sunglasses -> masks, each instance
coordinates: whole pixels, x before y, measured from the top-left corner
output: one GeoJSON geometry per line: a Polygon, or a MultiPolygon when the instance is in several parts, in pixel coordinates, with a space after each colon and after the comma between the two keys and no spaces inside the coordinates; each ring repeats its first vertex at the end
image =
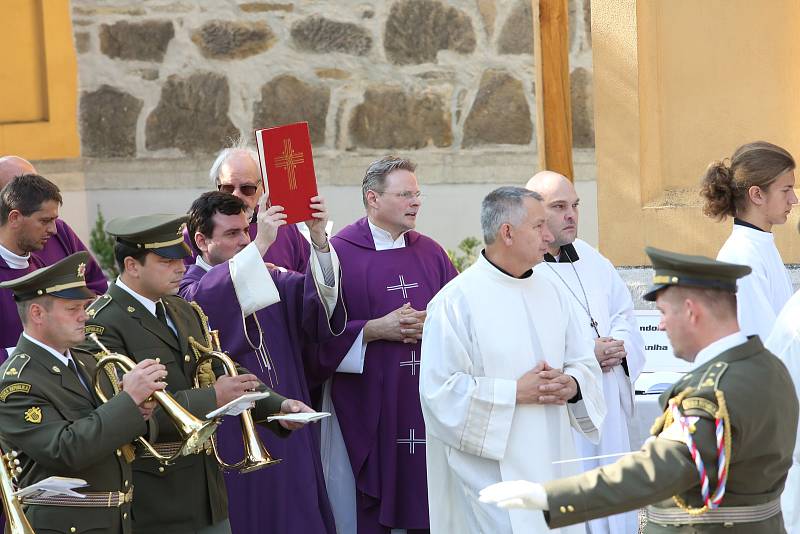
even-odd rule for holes
{"type": "Polygon", "coordinates": [[[218,190],[225,193],[232,194],[238,189],[243,195],[249,197],[254,196],[257,192],[260,182],[254,185],[252,184],[247,184],[235,186],[231,184],[218,184],[218,190]]]}

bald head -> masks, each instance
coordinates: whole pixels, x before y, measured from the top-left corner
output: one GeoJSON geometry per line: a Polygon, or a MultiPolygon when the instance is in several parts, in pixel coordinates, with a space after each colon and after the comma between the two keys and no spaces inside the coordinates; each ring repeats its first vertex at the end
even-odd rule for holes
{"type": "Polygon", "coordinates": [[[542,196],[548,218],[548,226],[555,239],[551,245],[551,253],[557,253],[560,247],[571,243],[577,238],[579,215],[578,211],[579,199],[574,186],[571,181],[561,174],[551,171],[539,171],[526,184],[527,189],[537,192],[542,196]]]}
{"type": "Polygon", "coordinates": [[[0,157],[0,190],[14,178],[14,177],[29,174],[37,174],[36,170],[30,162],[20,157],[11,155],[9,156],[0,157]]]}

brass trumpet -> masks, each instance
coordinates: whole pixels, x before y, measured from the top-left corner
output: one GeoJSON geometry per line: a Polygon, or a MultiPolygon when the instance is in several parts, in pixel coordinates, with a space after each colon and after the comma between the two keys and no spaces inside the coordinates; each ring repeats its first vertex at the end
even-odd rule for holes
{"type": "Polygon", "coordinates": [[[13,479],[16,473],[20,472],[19,462],[16,458],[18,454],[14,451],[3,454],[0,449],[0,494],[2,494],[3,508],[5,514],[8,531],[12,534],[36,534],[23,512],[21,503],[18,497],[14,494],[15,490],[13,479]]]}
{"type": "MultiPolygon", "coordinates": [[[[282,461],[278,459],[274,459],[265,448],[257,433],[250,409],[246,409],[240,414],[245,454],[242,460],[234,464],[228,464],[220,456],[215,440],[212,440],[212,446],[216,459],[223,468],[229,470],[236,470],[242,473],[246,473],[257,470],[282,461]]],[[[219,343],[218,332],[216,330],[207,332],[209,345],[205,347],[190,337],[188,342],[198,356],[194,379],[195,388],[201,386],[200,375],[208,372],[202,368],[214,360],[218,360],[223,366],[228,376],[238,376],[238,372],[235,364],[231,358],[219,350],[219,343]]]]}
{"type": "MultiPolygon", "coordinates": [[[[180,405],[167,391],[157,391],[153,393],[153,397],[173,421],[181,437],[182,446],[174,455],[166,456],[161,454],[143,437],[136,438],[149,452],[155,459],[164,464],[169,464],[179,457],[197,453],[203,450],[205,442],[212,437],[220,421],[215,419],[204,421],[197,418],[180,405]]],[[[95,334],[88,335],[101,349],[103,357],[98,360],[93,380],[93,386],[98,397],[104,402],[108,400],[100,386],[100,375],[105,369],[107,365],[117,365],[126,372],[131,371],[137,363],[127,356],[109,351],[99,340],[95,334]]]]}

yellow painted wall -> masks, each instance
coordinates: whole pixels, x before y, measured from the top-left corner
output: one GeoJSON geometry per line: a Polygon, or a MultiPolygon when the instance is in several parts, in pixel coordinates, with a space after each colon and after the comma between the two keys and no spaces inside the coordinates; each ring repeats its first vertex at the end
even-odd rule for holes
{"type": "MultiPolygon", "coordinates": [[[[796,68],[800,52],[800,2],[785,0],[762,2],[738,0],[592,0],[592,18],[598,194],[599,247],[618,265],[640,265],[648,263],[642,249],[646,245],[714,256],[730,231],[730,220],[719,224],[703,216],[698,192],[701,177],[710,161],[730,156],[738,145],[761,138],[784,146],[800,161],[800,69],[796,68]]],[[[795,212],[787,225],[774,229],[785,262],[800,262],[800,239],[795,228],[798,216],[795,212]]]]}
{"type": "Polygon", "coordinates": [[[73,40],[69,0],[1,0],[0,5],[0,20],[6,22],[0,36],[0,61],[4,67],[0,71],[0,154],[17,154],[31,160],[79,157],[79,141],[77,125],[77,66],[73,40]]]}

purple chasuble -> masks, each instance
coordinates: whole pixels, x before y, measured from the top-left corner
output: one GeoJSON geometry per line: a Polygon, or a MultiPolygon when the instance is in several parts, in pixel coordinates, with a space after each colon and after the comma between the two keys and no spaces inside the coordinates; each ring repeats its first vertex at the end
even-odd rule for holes
{"type": "MultiPolygon", "coordinates": [[[[353,471],[356,485],[358,534],[388,532],[389,528],[429,529],[425,452],[425,429],[419,401],[419,376],[421,345],[380,340],[368,343],[362,374],[334,373],[331,395],[353,471]]],[[[331,241],[339,256],[343,271],[342,290],[349,321],[344,333],[321,346],[320,371],[333,372],[347,353],[368,320],[379,318],[409,302],[415,310],[425,310],[428,303],[443,286],[457,274],[445,251],[435,241],[414,231],[405,234],[406,248],[376,251],[367,219],[363,218],[341,230],[331,241]]]]}
{"type": "MultiPolygon", "coordinates": [[[[310,252],[310,245],[295,224],[290,225],[284,225],[278,228],[276,239],[263,256],[264,261],[295,272],[304,273],[308,265],[310,252]]],[[[188,235],[188,231],[185,227],[183,231],[184,239],[192,253],[191,257],[185,258],[184,262],[187,268],[193,266],[199,250],[195,248],[188,235]]],[[[257,233],[257,225],[254,221],[249,227],[250,240],[254,240],[257,233]]]]}
{"type": "MultiPolygon", "coordinates": [[[[282,300],[255,313],[263,333],[263,343],[275,366],[270,370],[266,369],[249,344],[243,328],[241,309],[237,301],[227,261],[207,272],[197,265],[190,266],[181,282],[180,295],[187,300],[197,302],[208,316],[211,328],[219,330],[221,346],[237,362],[285,397],[299,400],[310,405],[309,392],[304,373],[301,349],[305,340],[324,340],[343,329],[345,316],[342,305],[338,303],[329,324],[310,272],[306,275],[269,270],[282,300]]],[[[229,498],[229,517],[233,533],[275,532],[280,533],[319,533],[336,534],[335,525],[326,490],[319,451],[320,447],[317,425],[312,424],[281,438],[257,424],[257,429],[266,448],[280,463],[246,474],[231,472],[225,474],[229,498]]],[[[217,432],[220,454],[227,463],[238,462],[243,456],[241,424],[239,417],[227,417],[217,432]]],[[[247,317],[247,335],[255,346],[259,343],[259,331],[254,318],[247,317]]]]}
{"type": "MultiPolygon", "coordinates": [[[[67,223],[60,219],[56,219],[57,233],[48,239],[43,249],[33,253],[41,259],[46,267],[74,253],[81,251],[88,250],[84,244],[67,223]]],[[[99,295],[106,293],[108,287],[106,278],[92,254],[86,267],[85,278],[88,288],[99,295]]]]}
{"type": "MultiPolygon", "coordinates": [[[[8,358],[6,348],[16,346],[23,329],[20,317],[17,311],[16,302],[13,297],[13,292],[9,289],[0,289],[0,334],[0,364],[8,358]]],[[[32,254],[27,268],[15,269],[8,266],[4,259],[0,257],[0,281],[4,282],[21,277],[45,265],[40,259],[32,254]]]]}

